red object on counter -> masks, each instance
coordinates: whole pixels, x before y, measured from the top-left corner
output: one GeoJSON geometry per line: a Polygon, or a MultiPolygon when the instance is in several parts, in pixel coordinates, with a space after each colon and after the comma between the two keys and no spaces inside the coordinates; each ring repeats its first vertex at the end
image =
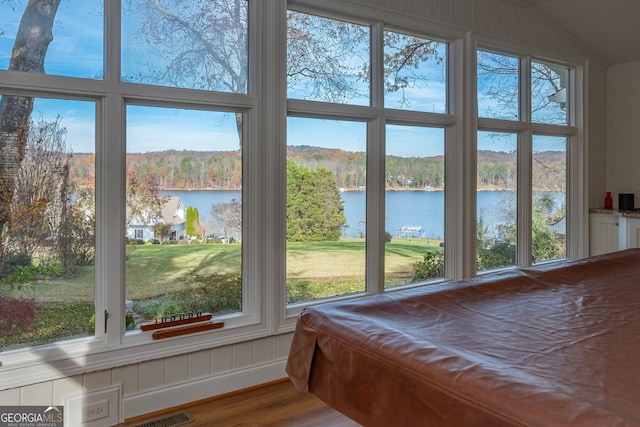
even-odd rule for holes
{"type": "Polygon", "coordinates": [[[614,209],[613,208],[613,201],[611,196],[611,192],[607,192],[606,195],[604,202],[604,208],[608,210],[614,209]]]}

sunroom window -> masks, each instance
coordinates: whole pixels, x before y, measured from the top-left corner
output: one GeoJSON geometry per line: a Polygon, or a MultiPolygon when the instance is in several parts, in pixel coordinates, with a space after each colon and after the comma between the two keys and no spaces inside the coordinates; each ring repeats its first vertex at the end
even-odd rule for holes
{"type": "Polygon", "coordinates": [[[477,54],[477,96],[478,116],[477,151],[477,207],[478,211],[476,257],[478,271],[517,265],[525,265],[567,257],[567,177],[569,136],[576,132],[570,127],[569,82],[569,68],[559,65],[487,51],[479,50],[477,54]],[[526,99],[521,92],[521,81],[531,81],[526,91],[526,99]],[[499,196],[502,200],[486,203],[490,199],[499,196]],[[522,63],[528,63],[530,67],[521,67],[522,63]],[[521,244],[522,240],[530,243],[526,246],[521,244]],[[508,123],[519,118],[519,123],[508,123]]]}
{"type": "Polygon", "coordinates": [[[143,323],[202,313],[217,315],[242,311],[242,157],[235,113],[173,108],[129,105],[127,109],[126,220],[127,243],[126,252],[126,296],[129,327],[133,328],[143,323]]]}
{"type": "Polygon", "coordinates": [[[93,335],[95,322],[94,299],[95,295],[94,260],[96,254],[95,239],[95,102],[68,100],[1,94],[0,112],[2,116],[0,182],[0,226],[2,234],[0,251],[0,351],[55,342],[61,340],[93,335]],[[23,114],[23,108],[32,103],[32,114],[23,114]]]}
{"type": "Polygon", "coordinates": [[[444,279],[445,204],[444,199],[445,138],[448,108],[447,73],[448,44],[420,36],[355,24],[298,12],[288,11],[288,83],[289,111],[287,138],[287,302],[291,304],[322,298],[352,295],[366,291],[375,293],[403,285],[444,279]],[[319,181],[321,176],[330,186],[330,191],[311,180],[319,181]],[[371,260],[382,260],[384,268],[380,271],[371,260]],[[380,49],[384,52],[382,57],[370,54],[380,49]],[[384,96],[368,98],[369,91],[384,96]]]}

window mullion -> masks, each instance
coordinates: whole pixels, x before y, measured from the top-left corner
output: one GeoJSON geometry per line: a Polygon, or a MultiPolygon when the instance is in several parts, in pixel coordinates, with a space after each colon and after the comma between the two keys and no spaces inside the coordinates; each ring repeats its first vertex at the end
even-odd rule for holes
{"type": "Polygon", "coordinates": [[[517,242],[516,265],[523,266],[528,266],[532,264],[532,249],[531,245],[532,239],[532,141],[533,133],[530,130],[518,133],[517,168],[518,172],[517,177],[517,242]]]}
{"type": "MultiPolygon", "coordinates": [[[[375,120],[369,123],[367,127],[367,163],[366,240],[366,291],[376,293],[384,293],[384,212],[385,189],[384,181],[385,165],[385,125],[384,114],[375,120]]],[[[371,105],[377,112],[382,113],[384,106],[384,27],[380,22],[371,26],[371,81],[370,85],[371,105]]]]}

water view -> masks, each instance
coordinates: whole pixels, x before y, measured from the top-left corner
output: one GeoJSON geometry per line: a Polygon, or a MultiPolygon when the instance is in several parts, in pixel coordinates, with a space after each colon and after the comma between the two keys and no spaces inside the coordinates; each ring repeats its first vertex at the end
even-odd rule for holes
{"type": "MultiPolygon", "coordinates": [[[[444,238],[444,191],[388,191],[386,195],[387,205],[385,228],[393,237],[399,237],[406,233],[407,227],[417,230],[411,236],[440,240],[444,238]]],[[[211,208],[213,204],[229,202],[233,199],[241,199],[241,191],[180,190],[162,191],[161,195],[179,196],[185,205],[197,208],[201,219],[205,222],[211,215],[211,208]]],[[[359,237],[364,235],[366,226],[365,213],[365,192],[351,191],[340,192],[344,205],[344,212],[347,223],[343,233],[344,237],[359,237]]],[[[503,200],[513,193],[498,191],[480,191],[477,196],[478,210],[490,232],[498,225],[504,222],[502,218],[503,200]]]]}

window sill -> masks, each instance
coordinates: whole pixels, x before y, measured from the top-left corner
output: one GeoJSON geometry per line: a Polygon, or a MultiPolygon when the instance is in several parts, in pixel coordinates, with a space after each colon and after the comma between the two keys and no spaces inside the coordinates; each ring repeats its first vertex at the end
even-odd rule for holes
{"type": "Polygon", "coordinates": [[[9,351],[0,355],[0,374],[2,378],[0,390],[4,390],[91,372],[189,353],[205,349],[249,341],[270,335],[273,333],[262,323],[235,325],[226,326],[227,321],[224,328],[158,340],[153,340],[150,333],[144,333],[140,331],[129,332],[122,337],[122,343],[116,347],[107,347],[104,339],[86,338],[66,341],[49,345],[9,351]]]}

